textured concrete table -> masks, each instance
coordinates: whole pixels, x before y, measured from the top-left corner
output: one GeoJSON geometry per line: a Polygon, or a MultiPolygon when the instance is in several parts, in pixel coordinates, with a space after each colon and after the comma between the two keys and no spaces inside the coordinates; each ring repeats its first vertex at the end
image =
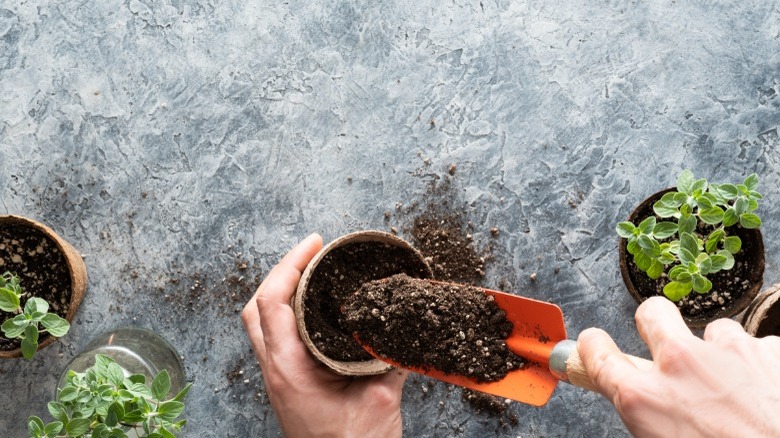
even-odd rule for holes
{"type": "MultiPolygon", "coordinates": [[[[625,292],[618,271],[614,227],[644,195],[671,184],[684,167],[713,180],[734,180],[758,171],[766,201],[762,206],[767,254],[766,283],[777,282],[780,181],[780,97],[780,11],[772,1],[581,2],[567,6],[555,1],[288,1],[19,0],[1,2],[0,28],[0,211],[36,217],[57,230],[84,254],[90,276],[88,292],[70,334],[29,362],[18,360],[0,362],[0,435],[23,436],[28,414],[44,415],[60,369],[98,332],[130,323],[153,329],[171,341],[181,353],[194,386],[188,400],[186,437],[280,436],[237,313],[261,279],[287,249],[310,232],[319,231],[329,240],[352,230],[408,226],[410,217],[395,213],[386,223],[383,212],[424,200],[429,185],[455,162],[454,195],[475,227],[477,244],[494,243],[496,259],[488,267],[485,284],[495,286],[502,281],[517,293],[558,303],[564,309],[571,337],[590,325],[606,328],[627,352],[648,355],[633,326],[634,303],[625,292]],[[503,230],[494,241],[486,231],[494,225],[503,230]]],[[[609,404],[598,396],[562,384],[547,407],[509,406],[519,424],[501,426],[496,418],[475,412],[460,400],[460,392],[438,384],[425,393],[426,379],[412,378],[402,405],[407,436],[622,436],[628,434],[609,404]]]]}

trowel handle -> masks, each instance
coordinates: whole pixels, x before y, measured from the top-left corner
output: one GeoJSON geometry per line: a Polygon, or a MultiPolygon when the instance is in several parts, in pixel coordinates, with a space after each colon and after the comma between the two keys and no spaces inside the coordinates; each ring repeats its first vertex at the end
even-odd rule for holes
{"type": "MultiPolygon", "coordinates": [[[[586,370],[577,349],[577,343],[573,340],[564,340],[559,342],[554,346],[550,355],[549,364],[550,370],[555,377],[578,387],[592,391],[596,391],[595,385],[586,370]]],[[[640,369],[650,369],[654,362],[630,355],[625,356],[640,369]]]]}

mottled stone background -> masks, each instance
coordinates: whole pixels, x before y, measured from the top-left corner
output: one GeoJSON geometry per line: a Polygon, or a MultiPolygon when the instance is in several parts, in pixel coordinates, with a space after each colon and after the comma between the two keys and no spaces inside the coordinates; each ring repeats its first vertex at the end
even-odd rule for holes
{"type": "MultiPolygon", "coordinates": [[[[647,356],[632,319],[636,305],[626,294],[618,270],[614,228],[644,196],[672,184],[683,167],[716,181],[734,181],[759,172],[767,258],[766,283],[777,282],[780,181],[780,97],[780,13],[777,1],[588,1],[565,4],[555,1],[394,1],[90,0],[2,0],[0,14],[0,211],[34,217],[56,229],[85,255],[90,286],[70,334],[29,361],[0,361],[0,435],[24,436],[28,414],[48,415],[45,407],[62,367],[98,332],[129,323],[151,328],[170,340],[184,356],[188,378],[195,382],[188,398],[186,437],[280,436],[237,313],[265,273],[299,240],[314,230],[329,240],[352,230],[408,226],[410,216],[396,213],[395,204],[425,203],[428,186],[457,162],[452,186],[480,245],[494,244],[496,258],[487,270],[485,285],[504,284],[520,294],[555,302],[563,308],[571,338],[588,326],[604,327],[627,352],[647,356]],[[495,225],[502,231],[494,240],[486,230],[495,225]]],[[[460,399],[460,392],[438,383],[425,393],[426,379],[413,377],[406,387],[403,405],[405,436],[623,436],[628,434],[609,404],[597,395],[561,384],[547,407],[509,406],[519,424],[502,426],[497,418],[477,413],[460,399]]]]}

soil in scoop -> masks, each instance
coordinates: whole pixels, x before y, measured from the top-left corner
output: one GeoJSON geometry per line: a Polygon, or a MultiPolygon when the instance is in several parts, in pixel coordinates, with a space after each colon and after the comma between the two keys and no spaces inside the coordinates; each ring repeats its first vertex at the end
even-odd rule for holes
{"type": "MultiPolygon", "coordinates": [[[[71,295],[71,279],[65,258],[54,241],[32,228],[16,225],[0,226],[0,273],[8,271],[18,276],[24,294],[21,300],[22,309],[27,300],[32,296],[44,299],[50,304],[49,312],[55,313],[64,319],[68,311],[71,295]]],[[[9,351],[20,347],[21,341],[5,339],[0,331],[0,350],[9,351]]],[[[6,312],[0,310],[0,321],[12,318],[14,314],[6,312]]],[[[39,339],[40,343],[50,335],[44,332],[39,339]]]]}
{"type": "Polygon", "coordinates": [[[407,249],[379,242],[363,242],[341,246],[329,252],[319,263],[310,279],[304,303],[304,322],[313,343],[323,354],[332,359],[342,361],[363,361],[373,359],[354,339],[351,331],[344,329],[344,316],[340,310],[341,304],[347,296],[352,294],[364,283],[402,273],[421,278],[429,276],[427,268],[417,255],[407,249]]]}
{"type": "Polygon", "coordinates": [[[506,319],[505,312],[496,305],[492,298],[477,288],[469,286],[436,284],[404,275],[397,275],[389,278],[364,284],[358,291],[345,300],[343,309],[349,329],[360,334],[361,338],[379,354],[407,366],[438,370],[448,374],[455,374],[470,377],[481,383],[502,379],[508,372],[522,367],[525,361],[507,348],[505,341],[513,329],[512,323],[506,319]]]}

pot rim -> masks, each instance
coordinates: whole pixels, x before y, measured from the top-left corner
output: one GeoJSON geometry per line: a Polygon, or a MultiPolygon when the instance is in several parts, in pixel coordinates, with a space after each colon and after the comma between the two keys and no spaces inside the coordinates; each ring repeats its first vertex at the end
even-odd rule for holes
{"type": "Polygon", "coordinates": [[[299,333],[304,343],[315,358],[338,374],[350,376],[366,376],[386,373],[394,368],[390,365],[376,359],[364,361],[340,361],[332,359],[321,352],[312,342],[305,324],[304,311],[304,303],[309,281],[320,262],[330,251],[353,243],[374,242],[386,243],[409,250],[411,255],[416,256],[425,268],[429,278],[433,278],[433,272],[420,252],[403,239],[395,235],[383,231],[373,230],[365,230],[350,233],[337,238],[326,245],[317,253],[304,270],[295,293],[292,299],[292,306],[295,314],[299,333]]]}
{"type": "MultiPolygon", "coordinates": [[[[79,253],[72,245],[43,223],[27,217],[16,215],[0,215],[0,226],[7,225],[18,225],[30,228],[42,234],[55,243],[65,259],[70,276],[71,298],[69,304],[69,309],[64,318],[71,324],[85,294],[87,285],[87,272],[83,259],[79,253]]],[[[23,356],[20,347],[13,350],[0,351],[0,358],[14,358],[23,356]]],[[[57,338],[49,336],[38,344],[38,351],[53,343],[57,338]]]]}
{"type": "Polygon", "coordinates": [[[742,316],[741,322],[746,332],[755,337],[761,325],[766,318],[770,310],[777,306],[780,306],[780,283],[773,285],[769,288],[759,294],[753,301],[742,316]]]}
{"type": "MultiPolygon", "coordinates": [[[[759,279],[749,289],[745,291],[741,297],[724,310],[718,310],[713,316],[690,316],[682,315],[688,327],[695,329],[701,329],[716,319],[733,317],[747,308],[759,293],[763,284],[763,275],[765,268],[765,252],[762,233],[759,229],[746,229],[746,231],[755,235],[757,244],[756,251],[758,255],[757,267],[754,276],[759,279]]],[[[629,293],[639,305],[648,298],[642,296],[634,285],[629,273],[628,262],[627,239],[619,237],[618,249],[619,257],[619,267],[623,281],[629,293]]],[[[670,187],[652,194],[644,199],[629,215],[626,220],[632,222],[638,217],[638,212],[650,206],[668,192],[675,191],[677,187],[670,187]]]]}

